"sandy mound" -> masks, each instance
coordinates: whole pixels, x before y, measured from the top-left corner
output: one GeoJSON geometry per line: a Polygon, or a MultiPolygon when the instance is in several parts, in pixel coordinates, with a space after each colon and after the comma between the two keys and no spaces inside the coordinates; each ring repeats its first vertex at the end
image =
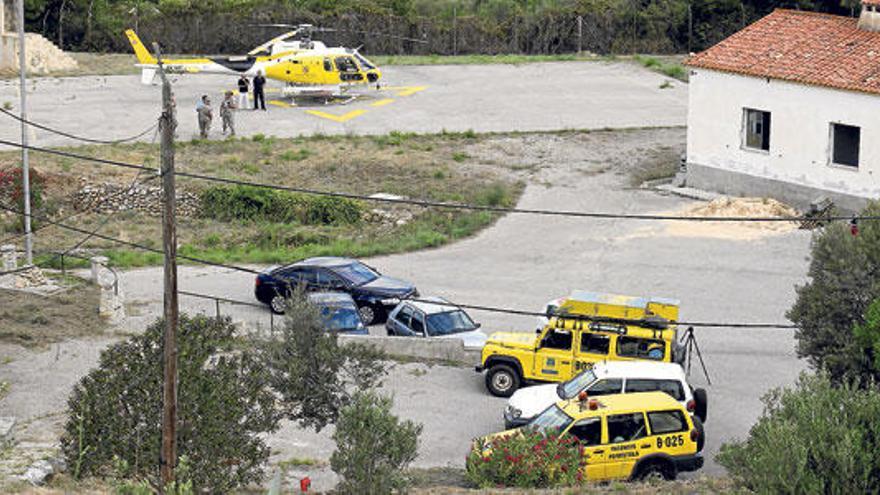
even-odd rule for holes
{"type": "MultiPolygon", "coordinates": [[[[774,235],[779,235],[799,229],[799,222],[696,221],[669,220],[656,223],[652,226],[641,228],[625,236],[625,239],[637,239],[661,236],[714,238],[718,239],[748,241],[774,235]]],[[[689,205],[679,211],[668,211],[657,214],[661,215],[691,217],[714,217],[733,218],[737,217],[780,218],[799,216],[798,211],[776,200],[767,198],[737,198],[723,197],[707,203],[698,203],[689,205]]]]}
{"type": "MultiPolygon", "coordinates": [[[[668,235],[687,237],[711,237],[746,240],[758,238],[768,235],[779,234],[797,230],[799,226],[798,222],[754,222],[724,221],[720,222],[668,221],[665,231],[668,235]]],[[[785,204],[770,198],[735,198],[723,197],[704,204],[691,205],[673,214],[689,217],[736,217],[781,218],[798,216],[798,212],[785,204]]]]}

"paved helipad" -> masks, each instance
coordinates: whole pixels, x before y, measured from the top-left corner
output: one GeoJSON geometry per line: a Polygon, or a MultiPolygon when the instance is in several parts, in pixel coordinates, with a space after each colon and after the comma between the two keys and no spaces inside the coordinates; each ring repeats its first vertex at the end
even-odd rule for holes
{"type": "MultiPolygon", "coordinates": [[[[240,135],[262,134],[284,137],[317,133],[383,134],[392,131],[423,133],[472,130],[482,132],[531,131],[684,125],[686,120],[687,85],[627,62],[555,62],[514,65],[406,66],[384,68],[384,90],[364,89],[364,96],[346,105],[292,106],[280,97],[280,85],[271,86],[266,98],[271,101],[267,112],[242,111],[237,115],[240,135]]],[[[29,83],[29,117],[36,122],[96,138],[113,139],[136,134],[154,122],[160,110],[160,86],[143,86],[138,75],[31,79],[29,83]]],[[[236,80],[227,76],[189,75],[175,77],[174,89],[178,107],[179,137],[187,140],[197,133],[194,105],[200,95],[209,94],[217,106],[224,90],[233,88],[236,80]]],[[[0,105],[9,103],[18,111],[18,84],[16,80],[0,81],[0,105]]],[[[36,129],[31,138],[37,145],[60,145],[71,141],[36,129]]],[[[0,126],[0,139],[18,140],[21,132],[11,119],[0,115],[7,123],[0,126]]],[[[220,138],[217,112],[212,138],[220,138]]]]}

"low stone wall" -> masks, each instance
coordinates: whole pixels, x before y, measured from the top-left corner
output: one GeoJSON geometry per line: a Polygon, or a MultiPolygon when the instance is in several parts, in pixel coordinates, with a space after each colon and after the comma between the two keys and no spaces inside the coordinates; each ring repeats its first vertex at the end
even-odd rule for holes
{"type": "MultiPolygon", "coordinates": [[[[80,211],[91,211],[97,213],[113,213],[127,211],[139,211],[154,216],[162,216],[162,186],[137,185],[128,190],[130,186],[108,183],[83,185],[75,195],[75,201],[76,209],[80,211]]],[[[197,195],[177,189],[177,214],[181,216],[195,216],[199,210],[199,199],[197,195]]]]}
{"type": "Polygon", "coordinates": [[[341,344],[357,343],[376,347],[389,355],[410,358],[414,360],[437,361],[447,362],[470,366],[478,364],[480,359],[480,352],[475,350],[466,350],[461,340],[457,339],[409,337],[372,336],[362,335],[340,335],[339,340],[341,344]]]}

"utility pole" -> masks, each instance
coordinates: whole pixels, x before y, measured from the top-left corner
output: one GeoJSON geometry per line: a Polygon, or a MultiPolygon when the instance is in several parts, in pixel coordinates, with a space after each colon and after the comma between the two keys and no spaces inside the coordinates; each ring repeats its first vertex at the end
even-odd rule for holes
{"type": "Polygon", "coordinates": [[[163,111],[160,119],[161,141],[161,170],[163,189],[163,239],[164,261],[164,318],[165,322],[164,343],[163,408],[162,440],[160,464],[163,489],[175,480],[174,472],[177,462],[176,422],[177,418],[177,333],[179,316],[176,253],[176,222],[175,161],[174,138],[176,126],[175,106],[171,86],[165,74],[158,42],[153,44],[162,84],[163,111]]]}
{"type": "Polygon", "coordinates": [[[17,0],[18,14],[19,63],[20,81],[20,104],[22,156],[22,180],[25,242],[26,264],[33,265],[33,244],[31,224],[31,209],[29,171],[28,139],[27,114],[26,62],[25,31],[24,0],[17,0]]]}

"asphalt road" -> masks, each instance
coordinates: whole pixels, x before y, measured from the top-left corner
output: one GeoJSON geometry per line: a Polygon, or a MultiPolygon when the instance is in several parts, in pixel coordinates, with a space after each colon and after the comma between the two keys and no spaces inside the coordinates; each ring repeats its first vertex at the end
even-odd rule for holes
{"type": "MultiPolygon", "coordinates": [[[[428,133],[443,131],[526,131],[684,125],[686,120],[687,85],[626,62],[558,62],[514,65],[408,66],[384,68],[387,90],[364,89],[364,97],[346,105],[287,107],[270,105],[267,112],[242,111],[237,116],[239,135],[263,134],[284,137],[317,133],[383,134],[392,131],[428,133]],[[666,80],[672,86],[660,89],[666,80]]],[[[141,85],[139,75],[32,79],[29,84],[29,119],[39,123],[94,138],[117,139],[137,134],[156,121],[160,110],[161,87],[141,85]]],[[[179,119],[178,136],[188,140],[197,134],[194,106],[200,95],[209,93],[215,104],[214,138],[219,138],[220,124],[216,109],[224,90],[233,88],[234,78],[206,75],[176,77],[174,87],[179,119]]],[[[8,102],[17,113],[19,100],[17,80],[0,81],[0,106],[8,102]]],[[[55,145],[76,143],[42,130],[32,130],[32,145],[55,145]]],[[[18,125],[0,125],[0,139],[17,141],[21,138],[18,125]]],[[[280,99],[277,85],[270,87],[269,100],[280,99]]],[[[151,140],[150,133],[141,140],[151,140]]]]}
{"type": "MultiPolygon", "coordinates": [[[[681,320],[723,322],[785,322],[784,314],[795,298],[794,286],[804,281],[810,234],[803,231],[752,236],[719,236],[712,228],[683,235],[665,223],[549,217],[512,214],[475,237],[440,249],[369,259],[383,273],[414,281],[424,295],[439,295],[461,303],[537,310],[547,301],[576,289],[644,296],[661,296],[681,299],[681,320]]],[[[795,357],[792,331],[708,328],[695,331],[713,383],[710,387],[696,366],[691,381],[709,390],[709,412],[706,474],[722,472],[713,458],[722,442],[743,437],[763,409],[758,399],[771,387],[792,383],[805,365],[795,357]]],[[[499,430],[505,401],[488,395],[481,377],[471,369],[409,364],[398,366],[387,383],[401,415],[425,424],[419,466],[460,466],[470,438],[499,430]]],[[[587,173],[594,166],[562,160],[535,173],[518,206],[532,208],[643,213],[676,211],[693,201],[628,187],[626,179],[614,171],[587,173]]],[[[235,299],[252,300],[253,277],[249,274],[207,267],[181,267],[180,288],[235,299]]],[[[328,434],[317,435],[288,426],[271,439],[281,458],[296,457],[328,458],[333,449],[328,434]]],[[[130,299],[143,302],[141,312],[151,319],[161,308],[161,267],[125,272],[122,283],[130,299]]],[[[682,129],[622,135],[613,140],[620,149],[642,145],[649,148],[683,137],[682,129]]],[[[533,329],[534,318],[474,312],[486,332],[533,329]]],[[[222,311],[253,326],[269,324],[269,310],[222,306],[222,311]]],[[[584,144],[583,154],[600,158],[612,139],[600,140],[594,132],[584,144]]],[[[214,303],[183,298],[184,310],[214,312],[214,303]]]]}

